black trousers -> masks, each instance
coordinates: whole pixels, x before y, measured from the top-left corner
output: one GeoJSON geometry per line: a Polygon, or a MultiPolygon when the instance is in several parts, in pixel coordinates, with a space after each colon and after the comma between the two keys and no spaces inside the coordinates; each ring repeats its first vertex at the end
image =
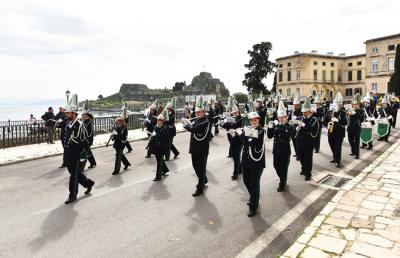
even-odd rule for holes
{"type": "Polygon", "coordinates": [[[243,166],[243,180],[246,187],[249,193],[250,197],[250,204],[249,206],[250,210],[255,211],[257,210],[259,205],[260,187],[260,181],[262,173],[264,169],[262,168],[254,169],[256,168],[249,168],[245,166],[243,166]]]}
{"type": "Polygon", "coordinates": [[[307,148],[309,149],[302,149],[299,153],[298,155],[300,160],[301,166],[301,170],[304,172],[305,176],[310,176],[312,175],[313,157],[313,149],[311,148],[307,148]]]}
{"type": "Polygon", "coordinates": [[[63,157],[62,166],[66,166],[66,155],[65,148],[64,144],[62,144],[63,150],[63,157]]]}
{"type": "Polygon", "coordinates": [[[240,144],[237,143],[232,145],[232,155],[234,163],[234,169],[233,176],[237,176],[242,173],[241,158],[241,154],[243,146],[244,145],[240,144]]]}
{"type": "Polygon", "coordinates": [[[393,128],[396,128],[397,116],[397,112],[399,111],[395,110],[393,113],[392,124],[393,128]]]}
{"type": "Polygon", "coordinates": [[[129,142],[130,141],[126,141],[125,145],[128,151],[131,152],[132,150],[132,148],[129,142]]]}
{"type": "Polygon", "coordinates": [[[88,160],[90,165],[96,165],[96,161],[94,157],[93,152],[92,153],[90,146],[88,149],[88,156],[87,160],[88,160]]]}
{"type": "Polygon", "coordinates": [[[205,186],[206,178],[206,168],[208,156],[208,152],[207,154],[199,154],[193,155],[192,153],[192,165],[198,178],[198,183],[196,186],[198,190],[203,191],[203,190],[205,186]]]}
{"type": "Polygon", "coordinates": [[[280,185],[284,186],[287,182],[288,169],[290,161],[290,154],[273,154],[273,164],[277,174],[280,179],[280,185]]]}
{"type": "Polygon", "coordinates": [[[217,124],[215,124],[215,135],[219,134],[219,125],[217,124]]]}
{"type": "Polygon", "coordinates": [[[317,153],[320,149],[320,144],[322,129],[322,124],[323,123],[319,122],[319,126],[320,124],[317,136],[315,140],[315,151],[317,151],[317,153]]]}
{"type": "Polygon", "coordinates": [[[170,159],[170,155],[171,151],[173,152],[175,156],[179,154],[179,152],[173,143],[173,138],[175,137],[171,137],[170,140],[168,147],[167,145],[167,150],[165,156],[165,158],[169,160],[170,159]]]}
{"type": "Polygon", "coordinates": [[[344,137],[335,137],[331,135],[328,135],[328,142],[330,147],[333,154],[333,158],[335,161],[335,163],[341,163],[342,145],[344,137]]]}
{"type": "Polygon", "coordinates": [[[117,148],[115,149],[116,153],[116,159],[115,163],[114,172],[115,172],[119,173],[120,171],[121,166],[121,162],[126,166],[130,165],[130,163],[127,159],[125,155],[123,153],[123,149],[117,149],[117,148]]]}
{"type": "Polygon", "coordinates": [[[351,153],[356,154],[354,155],[359,156],[360,150],[360,136],[361,132],[359,131],[348,131],[348,140],[351,147],[351,153]]]}
{"type": "Polygon", "coordinates": [[[229,157],[233,157],[233,148],[231,142],[230,144],[229,136],[226,137],[228,137],[229,145],[229,151],[228,155],[229,157]]]}
{"type": "Polygon", "coordinates": [[[292,141],[295,153],[296,157],[298,156],[297,149],[297,139],[296,138],[292,138],[292,141]]]}
{"type": "Polygon", "coordinates": [[[170,172],[164,160],[164,153],[160,152],[155,154],[157,163],[156,173],[156,177],[157,179],[161,178],[162,173],[170,172]]]}
{"type": "Polygon", "coordinates": [[[76,198],[78,193],[78,188],[79,184],[86,188],[93,185],[94,183],[91,179],[87,178],[82,172],[83,168],[82,169],[83,164],[84,163],[80,161],[79,153],[70,153],[68,154],[67,163],[67,167],[69,174],[70,172],[69,187],[69,198],[72,199],[76,198]]]}

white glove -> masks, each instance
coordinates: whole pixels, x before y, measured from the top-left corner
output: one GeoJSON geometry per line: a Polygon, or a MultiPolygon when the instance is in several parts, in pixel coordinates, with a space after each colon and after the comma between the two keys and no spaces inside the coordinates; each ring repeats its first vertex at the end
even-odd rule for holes
{"type": "Polygon", "coordinates": [[[228,132],[233,138],[235,135],[235,130],[233,129],[229,129],[228,132]]]}
{"type": "Polygon", "coordinates": [[[298,125],[296,128],[296,131],[300,131],[301,129],[300,125],[299,127],[298,125]]]}
{"type": "Polygon", "coordinates": [[[369,117],[365,119],[367,120],[365,121],[369,121],[373,120],[369,117]]]}
{"type": "Polygon", "coordinates": [[[353,115],[357,113],[353,110],[351,113],[353,115]]]}
{"type": "Polygon", "coordinates": [[[391,115],[387,117],[389,121],[390,120],[393,118],[393,117],[391,115]]]}
{"type": "Polygon", "coordinates": [[[220,120],[219,123],[222,127],[225,123],[225,121],[224,120],[220,120]]]}
{"type": "Polygon", "coordinates": [[[268,128],[273,128],[274,124],[273,120],[272,122],[271,120],[268,124],[268,128]]]}
{"type": "Polygon", "coordinates": [[[237,130],[236,128],[236,133],[240,136],[243,132],[242,128],[238,128],[237,130]]]}
{"type": "Polygon", "coordinates": [[[339,120],[335,117],[333,118],[332,119],[333,122],[338,122],[339,120]]]}
{"type": "Polygon", "coordinates": [[[146,118],[145,121],[146,122],[150,123],[151,122],[150,119],[146,118]]]}
{"type": "Polygon", "coordinates": [[[114,130],[112,133],[113,135],[117,135],[118,133],[114,130]]]}
{"type": "Polygon", "coordinates": [[[297,118],[297,116],[293,115],[292,118],[292,120],[296,120],[297,118]]]}
{"type": "Polygon", "coordinates": [[[61,123],[62,121],[62,119],[61,118],[56,122],[61,123]]]}
{"type": "Polygon", "coordinates": [[[155,136],[156,134],[156,132],[154,130],[151,134],[151,136],[155,136]]]}
{"type": "Polygon", "coordinates": [[[273,123],[274,125],[278,125],[279,123],[279,121],[278,120],[274,120],[273,123]]]}
{"type": "Polygon", "coordinates": [[[190,122],[188,119],[182,118],[182,122],[185,126],[189,124],[190,122]]]}
{"type": "Polygon", "coordinates": [[[301,122],[301,127],[305,127],[305,123],[303,122],[301,122]]]}

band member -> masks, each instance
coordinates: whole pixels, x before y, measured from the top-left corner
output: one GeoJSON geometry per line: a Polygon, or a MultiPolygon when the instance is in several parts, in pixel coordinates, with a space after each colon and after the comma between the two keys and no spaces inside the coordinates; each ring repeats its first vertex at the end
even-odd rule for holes
{"type": "Polygon", "coordinates": [[[238,176],[238,175],[242,173],[242,170],[240,160],[240,156],[243,146],[235,130],[243,127],[244,121],[240,114],[240,110],[239,109],[235,104],[232,108],[232,110],[231,115],[234,120],[235,121],[221,120],[220,125],[227,130],[228,138],[232,156],[234,163],[234,169],[233,173],[231,177],[232,180],[237,180],[238,176]]]}
{"type": "MultiPolygon", "coordinates": [[[[130,143],[128,139],[126,142],[126,147],[128,151],[127,152],[127,153],[131,153],[133,149],[132,148],[131,144],[130,143]]],[[[125,119],[125,123],[128,127],[129,123],[129,119],[127,116],[125,119]]]]}
{"type": "Polygon", "coordinates": [[[116,157],[114,169],[112,175],[116,175],[120,173],[121,161],[124,165],[124,170],[127,170],[129,166],[131,166],[130,162],[127,159],[123,152],[124,148],[125,148],[128,135],[128,131],[127,127],[125,123],[125,118],[121,116],[116,119],[116,126],[114,131],[113,132],[113,136],[112,140],[114,141],[113,148],[115,149],[116,153],[116,157]]]}
{"type": "Polygon", "coordinates": [[[345,129],[347,122],[346,112],[343,106],[343,97],[339,91],[336,96],[332,105],[332,110],[329,111],[327,115],[327,120],[329,117],[328,128],[328,140],[331,150],[333,154],[333,160],[330,161],[330,163],[335,163],[336,167],[339,168],[341,167],[341,160],[342,146],[343,140],[345,136],[345,129]]]}
{"type": "MultiPolygon", "coordinates": [[[[288,115],[290,121],[292,121],[292,124],[297,125],[302,118],[303,115],[301,111],[300,100],[299,96],[300,95],[296,94],[293,100],[293,110],[288,112],[290,113],[288,115]]],[[[297,138],[293,136],[292,140],[295,153],[292,157],[296,157],[296,160],[299,160],[297,146],[297,138]]]]}
{"type": "Polygon", "coordinates": [[[273,121],[269,121],[267,135],[269,139],[274,138],[273,149],[273,163],[277,174],[280,179],[279,186],[277,190],[279,192],[284,192],[287,181],[287,176],[291,153],[291,149],[290,144],[291,140],[295,135],[295,128],[288,123],[288,118],[286,109],[284,105],[283,101],[280,101],[277,113],[278,120],[273,121]]]}
{"type": "Polygon", "coordinates": [[[211,99],[206,103],[208,114],[207,116],[209,120],[209,124],[210,128],[209,132],[211,139],[215,136],[212,133],[212,128],[214,123],[215,117],[216,119],[216,114],[213,107],[214,107],[214,103],[213,99],[211,99]]]}
{"type": "Polygon", "coordinates": [[[176,136],[176,125],[175,127],[176,116],[173,103],[171,102],[166,105],[166,109],[168,110],[168,114],[169,118],[168,120],[164,122],[168,127],[169,133],[169,143],[166,150],[165,159],[166,161],[170,160],[170,155],[171,151],[172,151],[174,155],[174,159],[176,159],[179,155],[180,154],[173,142],[174,137],[176,136]]]}
{"type": "Polygon", "coordinates": [[[256,112],[252,112],[248,114],[251,125],[250,129],[244,129],[245,133],[243,135],[242,130],[237,130],[237,131],[244,146],[243,148],[242,157],[243,181],[250,195],[250,199],[248,203],[249,209],[248,216],[251,217],[255,216],[259,205],[260,185],[260,181],[262,173],[265,167],[265,130],[261,127],[260,122],[260,115],[256,112]]]}
{"type": "Polygon", "coordinates": [[[315,113],[313,113],[313,115],[316,119],[317,118],[319,125],[319,129],[318,134],[315,140],[315,153],[319,153],[320,148],[320,144],[322,128],[325,117],[325,108],[321,105],[321,101],[320,96],[318,93],[315,97],[314,102],[315,103],[317,107],[315,113]]]}
{"type": "Polygon", "coordinates": [[[196,100],[193,98],[191,101],[190,117],[188,118],[192,119],[196,117],[195,111],[196,107],[196,100]]]}
{"type": "MultiPolygon", "coordinates": [[[[215,103],[214,106],[215,115],[218,116],[224,115],[223,114],[223,107],[220,101],[219,101],[215,103]]],[[[219,134],[219,125],[218,123],[219,119],[217,116],[214,120],[215,134],[215,136],[219,134]]]]}
{"type": "Polygon", "coordinates": [[[68,123],[68,121],[65,115],[65,109],[62,107],[59,108],[59,113],[57,113],[56,117],[57,123],[56,121],[56,126],[58,129],[59,127],[61,131],[60,134],[60,141],[61,141],[64,152],[63,153],[63,161],[60,167],[58,168],[62,168],[66,167],[65,158],[65,149],[67,142],[66,135],[66,127],[68,123]]]}
{"type": "Polygon", "coordinates": [[[354,97],[352,103],[352,105],[353,109],[348,111],[349,113],[349,123],[347,128],[348,136],[348,140],[350,144],[351,148],[351,156],[355,156],[355,159],[359,159],[360,151],[360,141],[361,127],[361,123],[365,121],[365,115],[364,111],[360,109],[360,104],[361,98],[360,94],[357,93],[354,97]]]}
{"type": "Polygon", "coordinates": [[[65,203],[66,204],[72,203],[76,200],[78,192],[78,184],[80,184],[87,189],[85,194],[89,194],[94,186],[95,182],[85,176],[82,172],[82,164],[81,159],[86,160],[86,154],[85,150],[88,146],[88,142],[87,138],[86,131],[82,122],[78,120],[77,116],[78,104],[78,98],[76,94],[73,94],[70,101],[67,106],[65,112],[66,117],[68,120],[68,124],[66,127],[66,136],[67,142],[65,150],[65,158],[68,171],[70,173],[69,186],[69,196],[65,203]]]}
{"type": "Polygon", "coordinates": [[[311,180],[313,163],[313,154],[315,138],[317,137],[319,124],[316,118],[311,116],[311,103],[309,98],[307,97],[305,101],[301,110],[303,114],[303,117],[300,123],[296,128],[297,134],[297,149],[299,158],[301,165],[301,172],[300,174],[305,176],[305,180],[307,181],[311,180]]]}
{"type": "Polygon", "coordinates": [[[170,142],[169,135],[169,130],[168,126],[164,123],[169,120],[168,113],[166,109],[161,114],[157,116],[157,123],[155,128],[152,134],[150,142],[150,149],[152,154],[155,154],[157,162],[156,176],[152,181],[157,181],[161,180],[161,176],[169,172],[169,170],[165,163],[164,159],[164,155],[166,154],[167,149],[170,142]]]}
{"type": "MultiPolygon", "coordinates": [[[[365,97],[364,97],[362,101],[363,103],[363,108],[365,116],[365,120],[364,122],[370,123],[371,129],[375,124],[375,120],[378,116],[378,115],[375,108],[371,105],[370,104],[371,98],[369,93],[369,91],[365,97]]],[[[368,144],[368,149],[372,149],[373,147],[373,139],[372,134],[368,142],[369,143],[364,143],[364,141],[363,140],[361,148],[365,149],[368,144]]]]}
{"type": "Polygon", "coordinates": [[[393,118],[392,114],[393,112],[392,107],[391,109],[389,99],[386,93],[385,95],[382,99],[381,103],[381,107],[379,108],[378,115],[379,113],[378,119],[381,119],[386,118],[388,123],[387,133],[379,138],[378,141],[384,141],[388,142],[388,139],[390,135],[391,131],[391,126],[393,118]]]}
{"type": "MultiPolygon", "coordinates": [[[[264,127],[265,119],[267,114],[267,110],[265,106],[263,105],[263,101],[264,101],[263,97],[260,97],[256,101],[256,111],[260,117],[260,124],[258,124],[262,127],[264,127]]],[[[262,96],[262,92],[260,92],[260,95],[262,96]]]]}
{"type": "Polygon", "coordinates": [[[206,116],[205,111],[204,103],[200,98],[198,102],[197,102],[195,111],[196,115],[196,120],[195,118],[192,124],[188,119],[183,119],[184,127],[187,130],[191,133],[189,152],[192,158],[192,165],[195,171],[198,178],[198,183],[196,187],[196,191],[191,196],[196,197],[202,195],[206,183],[208,182],[206,174],[206,167],[209,151],[209,143],[210,139],[209,132],[209,121],[206,116]]]}
{"type": "MultiPolygon", "coordinates": [[[[87,135],[88,145],[86,149],[87,153],[87,159],[89,163],[90,164],[88,168],[95,168],[96,166],[96,161],[94,157],[92,150],[91,152],[91,147],[93,144],[94,137],[93,122],[93,115],[89,113],[88,105],[88,101],[86,99],[84,107],[82,111],[82,119],[86,129],[87,135]]],[[[85,168],[86,162],[83,166],[83,170],[85,168]]]]}
{"type": "Polygon", "coordinates": [[[392,120],[392,124],[391,124],[393,128],[396,128],[397,116],[398,111],[399,107],[399,100],[395,95],[395,93],[392,93],[390,97],[390,106],[392,110],[393,113],[392,114],[393,119],[392,120]]]}
{"type": "MultiPolygon", "coordinates": [[[[157,114],[158,104],[158,98],[150,107],[149,113],[148,113],[146,118],[144,122],[144,124],[146,128],[147,134],[150,140],[150,138],[151,134],[155,128],[157,122],[157,118],[156,120],[158,113],[157,114]]],[[[147,156],[146,154],[145,158],[150,158],[151,156],[149,145],[149,143],[146,148],[147,148],[147,156]]]]}

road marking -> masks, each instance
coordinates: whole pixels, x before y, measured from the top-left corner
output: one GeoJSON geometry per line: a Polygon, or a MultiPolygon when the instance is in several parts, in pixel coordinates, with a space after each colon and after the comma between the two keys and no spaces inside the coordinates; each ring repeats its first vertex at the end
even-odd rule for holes
{"type": "Polygon", "coordinates": [[[302,201],[297,204],[289,211],[277,221],[272,225],[261,235],[253,242],[240,252],[236,257],[241,258],[255,257],[265,249],[277,236],[295,220],[312,204],[324,194],[328,189],[318,188],[306,196],[302,201]]]}

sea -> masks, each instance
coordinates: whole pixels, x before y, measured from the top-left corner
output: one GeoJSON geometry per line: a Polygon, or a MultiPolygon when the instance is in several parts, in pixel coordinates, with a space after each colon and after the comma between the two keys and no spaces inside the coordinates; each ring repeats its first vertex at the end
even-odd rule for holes
{"type": "Polygon", "coordinates": [[[0,104],[0,121],[15,120],[27,120],[30,118],[30,114],[32,114],[37,118],[35,119],[40,119],[41,117],[48,109],[51,105],[53,108],[55,113],[57,113],[60,105],[62,104],[58,103],[49,103],[47,104],[18,104],[20,105],[12,104],[0,104]]]}

